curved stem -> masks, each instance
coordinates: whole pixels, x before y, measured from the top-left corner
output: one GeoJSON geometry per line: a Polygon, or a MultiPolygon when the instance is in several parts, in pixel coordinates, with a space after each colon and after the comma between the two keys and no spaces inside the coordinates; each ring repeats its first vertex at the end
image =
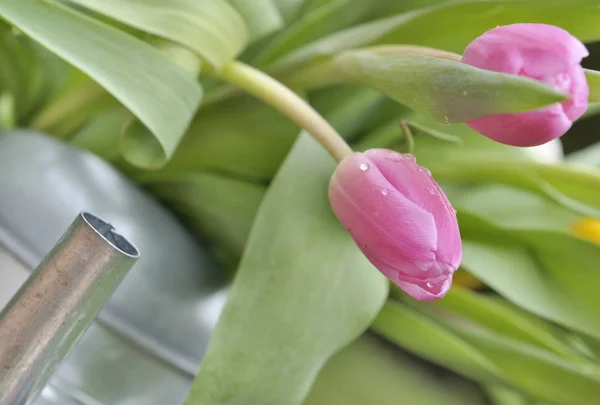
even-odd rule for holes
{"type": "Polygon", "coordinates": [[[303,99],[287,87],[268,75],[252,67],[237,61],[233,61],[216,74],[221,78],[237,86],[265,102],[285,115],[308,132],[338,161],[352,154],[353,150],[349,146],[331,125],[303,99]]]}

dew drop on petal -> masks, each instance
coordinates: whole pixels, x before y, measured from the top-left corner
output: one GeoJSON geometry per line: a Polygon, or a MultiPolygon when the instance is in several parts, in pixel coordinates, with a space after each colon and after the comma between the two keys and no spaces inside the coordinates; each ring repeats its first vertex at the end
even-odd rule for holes
{"type": "Polygon", "coordinates": [[[431,176],[431,172],[426,168],[421,167],[420,166],[419,171],[425,173],[430,176],[431,176]]]}
{"type": "Polygon", "coordinates": [[[414,155],[408,153],[404,153],[406,154],[403,154],[404,159],[407,160],[411,161],[412,162],[416,162],[416,157],[415,159],[414,155]]]}
{"type": "Polygon", "coordinates": [[[362,172],[366,172],[369,168],[370,167],[368,163],[364,163],[364,162],[359,164],[359,168],[362,172]]]}
{"type": "Polygon", "coordinates": [[[433,282],[427,282],[426,284],[428,288],[433,288],[435,285],[435,283],[433,282]]]}
{"type": "Polygon", "coordinates": [[[401,160],[400,154],[399,154],[395,152],[388,152],[390,153],[386,155],[386,158],[392,161],[396,161],[396,162],[401,160]]]}
{"type": "Polygon", "coordinates": [[[381,192],[381,193],[383,196],[387,196],[389,193],[390,192],[386,189],[382,189],[381,192]]]}
{"type": "Polygon", "coordinates": [[[428,187],[427,186],[427,190],[431,196],[437,196],[438,194],[438,193],[434,188],[428,187]]]}

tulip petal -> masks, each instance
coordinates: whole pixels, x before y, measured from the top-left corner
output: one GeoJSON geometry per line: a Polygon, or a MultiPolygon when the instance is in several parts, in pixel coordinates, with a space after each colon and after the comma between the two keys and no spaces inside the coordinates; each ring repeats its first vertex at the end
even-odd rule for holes
{"type": "MultiPolygon", "coordinates": [[[[417,165],[413,157],[407,157],[396,152],[383,149],[372,149],[364,153],[373,161],[376,162],[378,168],[386,179],[400,192],[415,204],[433,215],[437,232],[436,260],[444,264],[437,267],[442,272],[447,272],[448,268],[453,267],[452,272],[458,267],[461,259],[462,245],[455,212],[447,198],[428,170],[417,165]]],[[[435,271],[432,267],[431,271],[435,271]]]]}
{"type": "Polygon", "coordinates": [[[489,138],[508,145],[519,146],[537,146],[548,142],[563,135],[572,125],[563,108],[560,103],[543,109],[522,113],[490,116],[468,122],[468,126],[489,138]]]}
{"type": "Polygon", "coordinates": [[[398,272],[417,277],[435,261],[435,252],[437,244],[437,233],[433,215],[416,205],[394,187],[382,174],[375,163],[366,154],[356,153],[341,162],[330,184],[329,195],[331,204],[338,219],[349,232],[365,255],[373,264],[389,278],[398,272]]]}
{"type": "Polygon", "coordinates": [[[585,46],[568,32],[561,28],[552,25],[523,23],[496,27],[488,31],[471,43],[464,52],[463,61],[467,64],[485,69],[531,77],[540,77],[563,72],[573,65],[580,63],[583,58],[590,55],[585,46]]]}
{"type": "Polygon", "coordinates": [[[427,284],[427,282],[415,283],[408,282],[401,280],[397,280],[397,285],[406,293],[410,296],[420,301],[430,301],[442,299],[450,289],[452,282],[452,273],[449,276],[434,283],[427,284]]]}
{"type": "Polygon", "coordinates": [[[558,27],[542,24],[514,24],[495,28],[486,32],[472,42],[466,49],[462,59],[464,63],[484,69],[523,76],[543,82],[565,93],[570,93],[571,99],[538,110],[512,114],[504,114],[480,118],[467,123],[471,128],[496,141],[509,145],[526,147],[541,145],[563,135],[570,129],[572,122],[582,116],[587,109],[589,90],[584,71],[580,64],[582,59],[589,54],[583,43],[566,31],[558,27]]]}

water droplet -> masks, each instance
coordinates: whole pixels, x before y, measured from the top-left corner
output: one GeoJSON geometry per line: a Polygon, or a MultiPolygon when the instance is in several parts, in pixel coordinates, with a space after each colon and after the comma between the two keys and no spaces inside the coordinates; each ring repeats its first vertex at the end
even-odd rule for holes
{"type": "Polygon", "coordinates": [[[468,94],[467,90],[463,90],[462,94],[464,95],[462,96],[467,96],[468,94]]]}
{"type": "Polygon", "coordinates": [[[370,167],[368,163],[361,163],[359,164],[359,168],[362,172],[366,172],[369,168],[370,167]]]}
{"type": "Polygon", "coordinates": [[[382,195],[387,196],[389,193],[390,192],[386,189],[382,189],[381,192],[382,195]]]}
{"type": "Polygon", "coordinates": [[[434,282],[428,282],[426,283],[427,287],[432,288],[436,285],[435,284],[434,282]]]}
{"type": "Polygon", "coordinates": [[[414,155],[408,153],[404,153],[406,154],[403,154],[403,158],[412,162],[416,162],[416,157],[415,159],[414,155]]]}
{"type": "Polygon", "coordinates": [[[455,216],[457,214],[457,210],[453,208],[451,208],[451,209],[455,216]]]}
{"type": "Polygon", "coordinates": [[[431,176],[431,173],[427,168],[421,167],[420,166],[419,171],[425,173],[430,176],[431,176]]]}
{"type": "Polygon", "coordinates": [[[431,187],[427,187],[427,190],[431,196],[437,196],[438,194],[438,193],[435,189],[431,187]]]}
{"type": "Polygon", "coordinates": [[[422,264],[420,267],[421,270],[424,271],[428,271],[431,266],[431,264],[422,264]]]}
{"type": "Polygon", "coordinates": [[[386,158],[393,161],[400,161],[401,159],[400,154],[399,154],[395,152],[390,152],[390,153],[386,155],[386,158]]]}
{"type": "Polygon", "coordinates": [[[448,125],[449,125],[449,118],[448,116],[444,116],[444,123],[448,125]]]}

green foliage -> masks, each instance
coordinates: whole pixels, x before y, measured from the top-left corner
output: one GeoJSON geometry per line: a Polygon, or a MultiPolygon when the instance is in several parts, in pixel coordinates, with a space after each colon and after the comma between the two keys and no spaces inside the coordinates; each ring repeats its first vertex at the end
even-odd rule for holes
{"type": "MultiPolygon", "coordinates": [[[[175,211],[192,231],[205,240],[232,274],[238,266],[228,303],[186,404],[393,404],[400,399],[410,405],[484,404],[479,392],[454,374],[451,382],[431,378],[431,368],[363,333],[369,327],[402,349],[481,384],[495,405],[566,405],[595,403],[600,387],[600,299],[595,290],[599,282],[600,246],[575,234],[573,225],[583,217],[600,218],[600,150],[597,144],[562,161],[539,161],[531,150],[499,145],[459,123],[491,114],[530,110],[561,101],[565,95],[532,80],[477,69],[442,57],[417,55],[404,45],[420,45],[458,53],[476,36],[498,25],[519,22],[543,22],[563,27],[584,41],[600,41],[600,8],[595,0],[412,0],[408,1],[310,0],[127,0],[107,2],[92,0],[1,0],[0,25],[0,128],[35,127],[109,160],[175,211]],[[455,286],[442,302],[416,303],[394,288],[389,300],[386,281],[360,253],[331,212],[327,199],[327,184],[335,163],[285,116],[206,74],[215,74],[239,55],[300,92],[358,151],[379,146],[406,151],[406,136],[400,124],[403,119],[414,135],[418,162],[430,169],[456,207],[464,243],[462,268],[486,284],[487,292],[474,292],[455,286]]],[[[590,91],[588,116],[596,113],[600,104],[600,73],[586,69],[590,91]]]]}
{"type": "Polygon", "coordinates": [[[207,404],[258,403],[268,405],[301,404],[325,361],[361,334],[373,320],[387,296],[387,281],[365,258],[333,215],[329,207],[326,192],[329,178],[334,168],[334,161],[305,133],[299,139],[267,192],[257,215],[225,308],[210,343],[200,371],[192,388],[186,404],[207,404]]]}

